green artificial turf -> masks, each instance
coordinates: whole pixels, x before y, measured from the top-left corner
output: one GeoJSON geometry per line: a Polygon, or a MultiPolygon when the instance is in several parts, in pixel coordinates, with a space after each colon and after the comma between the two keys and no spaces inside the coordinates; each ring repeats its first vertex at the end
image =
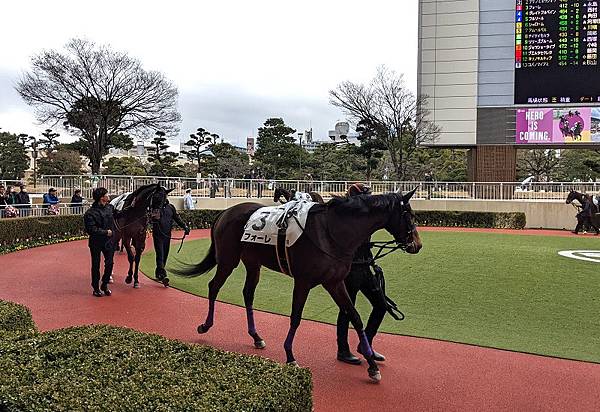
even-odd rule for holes
{"type": "MultiPolygon", "coordinates": [[[[387,292],[406,315],[406,320],[399,322],[387,315],[380,330],[391,333],[432,338],[600,363],[600,264],[564,258],[556,253],[562,250],[600,250],[600,238],[573,238],[481,233],[421,232],[424,248],[417,256],[397,252],[383,259],[380,264],[385,271],[387,292]]],[[[263,268],[255,299],[255,309],[290,315],[293,279],[263,268]]],[[[337,310],[331,298],[320,286],[312,290],[302,317],[335,324],[337,310]]],[[[242,291],[245,273],[242,264],[229,278],[219,295],[219,300],[243,306],[242,291]]],[[[195,264],[204,257],[210,240],[188,241],[179,255],[171,253],[170,265],[175,265],[174,259],[195,264]]],[[[190,280],[170,275],[172,286],[202,296],[207,296],[207,285],[215,271],[190,280]]],[[[142,258],[142,270],[149,275],[154,275],[154,255],[151,251],[142,258]]],[[[357,307],[365,323],[370,309],[367,301],[360,294],[357,307]]],[[[385,233],[378,233],[378,240],[386,239],[385,233]]],[[[203,320],[206,313],[198,313],[198,321],[203,320]]]]}

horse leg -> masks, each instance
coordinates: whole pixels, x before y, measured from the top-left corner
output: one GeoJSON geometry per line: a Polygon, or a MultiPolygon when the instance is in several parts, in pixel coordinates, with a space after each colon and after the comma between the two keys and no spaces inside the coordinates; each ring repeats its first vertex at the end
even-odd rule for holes
{"type": "Polygon", "coordinates": [[[127,276],[125,280],[126,284],[130,284],[132,282],[133,274],[133,266],[135,258],[135,256],[133,252],[131,244],[128,238],[126,242],[125,239],[123,240],[127,254],[128,261],[129,263],[129,267],[127,276]]]}
{"type": "Polygon", "coordinates": [[[249,264],[244,262],[246,269],[246,278],[243,293],[246,310],[248,327],[248,333],[254,340],[254,346],[258,349],[264,349],[266,345],[263,339],[259,335],[256,330],[253,312],[253,301],[256,287],[259,281],[260,273],[260,265],[249,264]]]}
{"type": "Polygon", "coordinates": [[[284,344],[284,348],[286,353],[287,363],[291,365],[298,366],[293,354],[293,342],[296,331],[300,324],[303,310],[310,289],[307,285],[301,284],[295,279],[293,293],[292,310],[290,318],[290,328],[284,344]]]}
{"type": "Polygon", "coordinates": [[[138,277],[139,271],[139,266],[142,254],[145,248],[144,242],[136,242],[135,253],[135,260],[134,281],[134,288],[139,288],[139,281],[138,277]]]}
{"type": "Polygon", "coordinates": [[[346,289],[343,281],[340,282],[323,284],[324,287],[335,301],[341,311],[345,313],[350,320],[358,335],[360,343],[360,351],[365,357],[369,365],[368,372],[371,379],[377,382],[381,381],[381,375],[378,367],[374,359],[374,354],[363,327],[363,323],[350,298],[346,289]]]}
{"type": "Polygon", "coordinates": [[[215,303],[220,289],[232,272],[235,267],[218,265],[216,274],[213,279],[209,283],[209,310],[205,322],[197,327],[198,334],[205,334],[213,326],[214,322],[215,303]]]}

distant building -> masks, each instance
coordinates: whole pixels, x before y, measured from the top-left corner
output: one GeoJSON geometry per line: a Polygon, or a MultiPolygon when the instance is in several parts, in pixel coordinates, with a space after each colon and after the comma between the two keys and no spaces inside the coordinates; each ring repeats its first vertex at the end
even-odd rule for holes
{"type": "Polygon", "coordinates": [[[329,137],[334,143],[343,144],[348,144],[359,145],[360,143],[358,139],[359,133],[350,131],[350,126],[348,122],[339,122],[335,124],[334,130],[329,130],[329,137]]]}
{"type": "Polygon", "coordinates": [[[253,137],[249,137],[247,138],[246,149],[246,153],[251,157],[253,157],[255,153],[255,138],[253,137]]]}

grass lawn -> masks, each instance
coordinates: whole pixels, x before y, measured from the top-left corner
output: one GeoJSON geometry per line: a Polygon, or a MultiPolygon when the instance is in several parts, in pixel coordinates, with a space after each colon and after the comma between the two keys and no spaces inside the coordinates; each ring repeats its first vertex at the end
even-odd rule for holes
{"type": "MultiPolygon", "coordinates": [[[[556,252],[563,250],[600,250],[600,238],[572,238],[476,233],[421,232],[424,248],[417,256],[398,252],[383,259],[380,264],[386,273],[387,293],[406,315],[406,320],[399,322],[387,315],[381,328],[383,332],[432,338],[580,360],[600,362],[600,264],[561,257],[556,252]]],[[[255,298],[256,309],[289,315],[291,306],[292,280],[286,276],[263,269],[255,298]]],[[[338,309],[324,289],[318,287],[311,292],[302,317],[335,324],[338,309]]],[[[241,264],[221,290],[219,300],[243,306],[242,291],[245,273],[241,264]]],[[[180,254],[171,253],[170,263],[174,265],[174,259],[196,263],[204,257],[209,245],[209,239],[187,242],[180,254]]],[[[215,272],[188,280],[170,275],[171,286],[202,296],[207,296],[207,284],[215,272]]],[[[154,255],[151,251],[143,257],[141,269],[147,274],[154,275],[154,255]]],[[[367,301],[359,294],[358,309],[365,323],[370,309],[367,301]]],[[[378,240],[386,239],[385,233],[378,233],[378,240]]]]}

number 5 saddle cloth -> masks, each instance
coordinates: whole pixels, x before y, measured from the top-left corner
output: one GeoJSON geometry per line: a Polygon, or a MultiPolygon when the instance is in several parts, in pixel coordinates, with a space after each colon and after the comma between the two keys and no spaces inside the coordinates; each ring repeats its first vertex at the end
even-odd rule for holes
{"type": "Polygon", "coordinates": [[[307,220],[309,210],[318,203],[305,201],[290,201],[280,206],[268,207],[264,207],[259,209],[253,213],[245,226],[243,235],[241,240],[246,242],[270,245],[276,246],[278,241],[278,235],[285,234],[285,247],[289,247],[293,245],[302,234],[307,220]]]}

